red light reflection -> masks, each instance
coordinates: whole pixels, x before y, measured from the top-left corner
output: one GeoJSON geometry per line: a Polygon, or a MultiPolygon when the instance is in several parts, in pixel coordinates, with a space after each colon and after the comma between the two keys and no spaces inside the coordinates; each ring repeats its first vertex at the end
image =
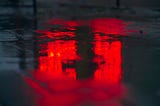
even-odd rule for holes
{"type": "Polygon", "coordinates": [[[120,41],[116,41],[110,42],[112,43],[106,42],[96,41],[95,44],[95,48],[94,48],[96,56],[97,55],[94,60],[98,65],[98,68],[95,73],[95,79],[98,80],[102,81],[106,81],[106,83],[115,84],[115,83],[119,83],[121,79],[122,72],[121,65],[121,43],[120,41]]]}
{"type": "MultiPolygon", "coordinates": [[[[39,73],[41,73],[46,74],[53,78],[59,78],[59,79],[67,77],[71,78],[76,79],[76,75],[75,68],[70,68],[62,69],[63,67],[63,63],[66,64],[67,64],[66,61],[73,61],[77,59],[78,55],[77,57],[76,50],[76,44],[75,46],[76,41],[75,40],[65,41],[59,40],[57,40],[53,42],[48,42],[46,47],[48,49],[46,50],[41,50],[40,53],[44,53],[47,52],[46,55],[48,56],[40,56],[39,59],[39,73]]],[[[73,62],[69,62],[71,63],[73,62]]]]}
{"type": "Polygon", "coordinates": [[[95,36],[94,51],[96,55],[96,56],[94,60],[98,65],[98,69],[95,72],[94,76],[96,80],[102,81],[106,81],[106,83],[114,84],[120,82],[121,78],[122,71],[121,66],[121,46],[122,46],[121,42],[117,40],[118,41],[105,41],[108,40],[112,37],[108,36],[101,35],[101,33],[107,35],[112,34],[115,36],[121,35],[125,35],[126,29],[126,25],[124,21],[118,19],[112,18],[103,18],[101,19],[96,19],[91,21],[91,26],[93,29],[93,30],[95,33],[94,38],[95,36]]]}
{"type": "MultiPolygon", "coordinates": [[[[76,53],[76,41],[74,40],[69,40],[65,41],[61,40],[57,40],[52,42],[48,42],[40,47],[42,48],[39,53],[44,55],[39,57],[39,67],[38,71],[35,72],[35,75],[36,79],[44,83],[46,88],[44,91],[46,90],[50,92],[48,94],[41,92],[43,95],[43,97],[38,100],[38,106],[54,106],[52,105],[59,106],[70,106],[79,102],[80,98],[77,93],[71,91],[78,88],[77,87],[80,85],[76,82],[75,83],[76,75],[76,71],[74,66],[73,68],[73,65],[75,61],[78,57],[76,53]],[[52,92],[55,92],[53,95],[52,92]]],[[[40,87],[36,90],[42,89],[41,85],[40,87]]]]}
{"type": "Polygon", "coordinates": [[[35,31],[39,33],[42,35],[41,38],[48,38],[46,37],[50,38],[63,37],[65,36],[70,37],[74,37],[75,36],[75,32],[67,31],[57,31],[51,32],[53,31],[40,30],[35,31]]]}
{"type": "MultiPolygon", "coordinates": [[[[45,43],[40,45],[41,49],[39,52],[40,55],[38,59],[39,62],[38,69],[35,73],[35,77],[40,83],[44,83],[44,88],[33,82],[27,79],[26,81],[38,91],[44,95],[40,98],[38,106],[72,106],[76,104],[85,105],[90,104],[88,105],[103,106],[121,106],[121,98],[123,98],[124,89],[120,83],[122,75],[122,69],[121,64],[122,60],[121,53],[122,44],[119,40],[109,41],[104,41],[104,39],[109,39],[110,37],[101,35],[98,33],[109,34],[114,34],[116,35],[123,34],[124,36],[125,26],[122,20],[107,18],[105,19],[99,19],[90,21],[88,26],[92,28],[94,33],[95,42],[93,44],[94,48],[93,48],[95,56],[93,60],[99,66],[95,71],[94,75],[94,79],[80,81],[76,80],[76,75],[75,62],[79,58],[76,52],[77,52],[76,40],[53,40],[55,41],[45,43]]],[[[60,36],[67,35],[70,37],[76,36],[74,31],[70,32],[56,31],[51,32],[49,31],[38,31],[42,34],[50,38],[58,37],[60,36]]],[[[75,27],[79,25],[79,22],[73,21],[53,20],[49,22],[53,24],[64,25],[68,29],[71,27],[75,27]]]]}
{"type": "Polygon", "coordinates": [[[127,31],[128,32],[126,28],[126,27],[128,23],[125,23],[124,21],[114,18],[98,18],[100,19],[95,19],[90,22],[90,25],[92,29],[93,27],[93,31],[97,33],[110,34],[117,36],[118,35],[127,35],[127,31]]]}

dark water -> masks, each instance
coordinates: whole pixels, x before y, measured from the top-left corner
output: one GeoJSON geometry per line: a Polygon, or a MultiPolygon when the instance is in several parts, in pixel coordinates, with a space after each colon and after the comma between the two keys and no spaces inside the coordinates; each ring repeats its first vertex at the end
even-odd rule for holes
{"type": "Polygon", "coordinates": [[[67,20],[58,18],[49,20],[41,26],[41,29],[31,31],[25,30],[18,30],[18,34],[11,30],[11,32],[2,30],[0,45],[0,106],[160,106],[160,86],[159,82],[160,80],[159,76],[160,72],[159,62],[160,56],[159,28],[158,23],[140,22],[131,22],[116,18],[110,18],[106,17],[104,18],[99,18],[79,20],[67,20]]]}

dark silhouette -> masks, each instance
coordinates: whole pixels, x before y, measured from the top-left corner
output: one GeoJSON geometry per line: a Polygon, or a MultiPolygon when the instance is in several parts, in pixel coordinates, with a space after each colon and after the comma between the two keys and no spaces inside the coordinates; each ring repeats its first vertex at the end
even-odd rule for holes
{"type": "Polygon", "coordinates": [[[97,67],[96,68],[97,64],[94,62],[93,61],[94,55],[95,55],[92,49],[93,49],[93,43],[90,42],[93,42],[94,38],[93,38],[94,36],[90,33],[91,31],[92,30],[88,28],[90,27],[84,26],[81,26],[77,27],[76,35],[77,41],[77,54],[82,58],[76,62],[76,67],[77,79],[86,79],[86,78],[88,79],[93,77],[94,73],[94,72],[97,67]]]}
{"type": "Polygon", "coordinates": [[[120,0],[116,0],[116,7],[119,8],[120,8],[120,0]]]}

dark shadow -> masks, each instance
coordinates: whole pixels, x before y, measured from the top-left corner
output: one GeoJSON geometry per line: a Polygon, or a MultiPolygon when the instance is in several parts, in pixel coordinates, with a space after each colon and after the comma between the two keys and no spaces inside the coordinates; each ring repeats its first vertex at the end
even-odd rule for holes
{"type": "Polygon", "coordinates": [[[97,64],[93,62],[93,59],[95,55],[93,51],[93,46],[95,46],[91,43],[93,43],[94,36],[89,32],[93,32],[89,30],[92,30],[88,28],[90,27],[84,26],[82,27],[78,27],[76,32],[77,44],[77,53],[80,57],[81,59],[77,61],[76,66],[77,75],[77,79],[81,79],[92,78],[97,65],[97,64]]]}

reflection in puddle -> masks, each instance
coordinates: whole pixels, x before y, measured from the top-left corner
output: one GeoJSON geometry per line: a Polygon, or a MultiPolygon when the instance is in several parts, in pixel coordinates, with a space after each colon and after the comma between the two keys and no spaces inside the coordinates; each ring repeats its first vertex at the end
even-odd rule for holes
{"type": "Polygon", "coordinates": [[[126,92],[123,87],[121,83],[122,75],[122,65],[121,67],[122,60],[121,53],[122,45],[121,41],[117,38],[116,39],[107,35],[113,35],[117,36],[120,35],[124,35],[125,30],[125,24],[121,20],[109,18],[110,19],[96,19],[89,21],[77,21],[53,20],[49,22],[53,24],[60,25],[60,29],[45,30],[41,30],[37,31],[40,33],[39,41],[43,41],[45,39],[52,38],[52,41],[43,42],[39,42],[40,47],[38,61],[38,69],[34,72],[34,76],[38,83],[33,83],[35,82],[27,78],[26,81],[42,95],[40,99],[38,99],[38,106],[71,106],[75,105],[79,106],[83,105],[102,106],[122,106],[121,101],[125,96],[126,92]],[[84,29],[84,33],[83,30],[79,31],[80,29],[84,29]]]}
{"type": "Polygon", "coordinates": [[[104,42],[96,41],[95,44],[95,53],[97,56],[95,58],[96,63],[97,61],[98,67],[98,68],[95,73],[95,79],[107,81],[105,82],[108,83],[106,82],[110,83],[116,83],[120,82],[122,72],[121,65],[121,42],[119,41],[115,41],[110,43],[108,42],[104,42]]]}
{"type": "Polygon", "coordinates": [[[111,34],[116,36],[120,35],[124,35],[123,36],[127,34],[128,30],[127,32],[126,25],[127,25],[129,24],[124,22],[124,21],[114,18],[101,18],[99,19],[95,19],[91,21],[91,24],[90,24],[93,29],[94,32],[96,33],[107,34],[111,34]]]}
{"type": "Polygon", "coordinates": [[[63,40],[57,40],[53,42],[48,42],[47,45],[42,45],[44,46],[42,51],[39,52],[42,56],[39,57],[39,71],[37,72],[40,72],[44,74],[48,74],[50,77],[54,78],[58,78],[60,79],[66,76],[76,78],[75,69],[74,67],[71,67],[72,66],[78,57],[76,53],[76,44],[75,40],[61,41],[63,40]],[[66,67],[69,66],[71,66],[70,67],[66,67]]]}

